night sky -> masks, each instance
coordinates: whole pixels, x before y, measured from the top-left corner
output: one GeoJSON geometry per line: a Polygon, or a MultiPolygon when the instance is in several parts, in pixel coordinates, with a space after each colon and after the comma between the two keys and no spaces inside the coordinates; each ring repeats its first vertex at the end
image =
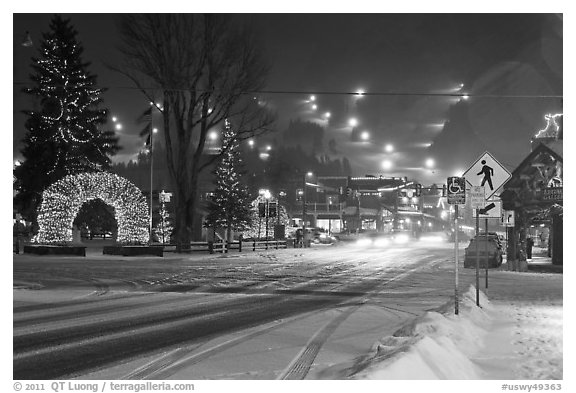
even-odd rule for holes
{"type": "MultiPolygon", "coordinates": [[[[299,119],[312,121],[325,127],[325,145],[333,139],[336,147],[328,153],[333,157],[348,157],[356,175],[373,174],[409,176],[425,183],[440,182],[466,168],[486,149],[511,170],[530,152],[530,138],[545,125],[544,114],[562,112],[563,77],[562,62],[563,21],[561,15],[549,14],[244,14],[236,17],[246,19],[256,28],[272,66],[265,91],[257,96],[278,112],[277,131],[285,130],[289,121],[299,119]],[[351,135],[365,132],[368,140],[354,140],[351,135]],[[357,130],[353,131],[349,121],[352,117],[357,120],[357,130]],[[449,94],[469,94],[467,100],[449,94]],[[367,93],[362,96],[352,95],[360,89],[367,93]],[[323,116],[327,111],[332,115],[328,121],[323,116]],[[429,158],[434,162],[428,168],[425,163],[429,158]]],[[[98,76],[98,86],[109,88],[104,97],[104,106],[123,123],[123,129],[118,132],[123,149],[114,161],[126,161],[133,158],[143,144],[138,134],[141,127],[134,121],[147,105],[147,100],[135,90],[127,78],[107,68],[106,64],[117,65],[120,60],[114,14],[64,14],[78,31],[78,39],[84,48],[84,60],[92,63],[89,70],[98,76]]],[[[19,142],[24,132],[24,117],[17,112],[29,105],[29,99],[18,91],[21,83],[28,83],[30,57],[37,55],[36,49],[20,46],[27,30],[37,48],[47,30],[52,14],[14,14],[13,36],[14,54],[14,158],[18,158],[19,142]]],[[[258,144],[274,143],[272,135],[258,144]]]]}

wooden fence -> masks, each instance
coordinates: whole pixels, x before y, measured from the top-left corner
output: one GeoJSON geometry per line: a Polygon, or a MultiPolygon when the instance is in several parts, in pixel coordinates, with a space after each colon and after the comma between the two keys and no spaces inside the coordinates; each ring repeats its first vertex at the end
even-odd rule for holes
{"type": "MultiPolygon", "coordinates": [[[[274,249],[281,249],[290,247],[294,247],[293,240],[244,240],[243,241],[223,242],[216,242],[212,243],[204,242],[191,242],[189,249],[181,250],[184,252],[197,252],[222,253],[226,253],[233,250],[237,250],[238,252],[274,249]]],[[[164,252],[176,252],[176,244],[166,244],[164,247],[164,252]]]]}

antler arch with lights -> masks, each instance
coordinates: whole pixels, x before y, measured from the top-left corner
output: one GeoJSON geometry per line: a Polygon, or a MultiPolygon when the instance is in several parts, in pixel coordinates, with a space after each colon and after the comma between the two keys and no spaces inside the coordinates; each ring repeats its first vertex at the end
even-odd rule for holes
{"type": "Polygon", "coordinates": [[[117,242],[123,244],[143,244],[147,242],[149,237],[148,228],[148,205],[141,191],[133,184],[127,180],[115,174],[104,172],[71,174],[48,187],[44,192],[38,216],[39,231],[35,238],[36,242],[44,244],[61,244],[71,242],[73,222],[83,204],[93,199],[100,199],[115,209],[115,216],[118,226],[117,242]]]}

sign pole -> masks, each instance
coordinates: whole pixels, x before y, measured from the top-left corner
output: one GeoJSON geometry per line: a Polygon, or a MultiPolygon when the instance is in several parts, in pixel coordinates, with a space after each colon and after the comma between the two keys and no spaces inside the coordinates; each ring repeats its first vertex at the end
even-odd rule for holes
{"type": "Polygon", "coordinates": [[[265,212],[266,224],[265,245],[266,250],[268,250],[268,241],[269,223],[269,201],[267,197],[265,206],[266,208],[265,212]]]}
{"type": "Polygon", "coordinates": [[[479,268],[480,270],[479,263],[479,247],[478,243],[479,237],[479,209],[476,209],[476,236],[475,240],[476,248],[475,246],[476,256],[476,303],[478,307],[480,306],[479,297],[479,268]]]}
{"type": "Polygon", "coordinates": [[[458,177],[454,176],[447,178],[447,183],[445,187],[448,205],[454,205],[454,252],[455,274],[455,314],[459,315],[459,283],[458,260],[458,247],[459,243],[458,236],[459,231],[458,220],[458,204],[465,204],[466,200],[466,181],[464,177],[458,177]]]}
{"type": "Polygon", "coordinates": [[[455,236],[454,256],[455,264],[455,315],[459,315],[459,292],[458,261],[458,229],[459,231],[458,222],[458,206],[456,203],[455,208],[454,224],[455,236]]]}
{"type": "MultiPolygon", "coordinates": [[[[485,256],[487,259],[488,253],[488,218],[485,218],[485,239],[486,237],[485,246],[485,256]]],[[[488,258],[486,261],[486,266],[485,285],[486,290],[488,287],[488,258]]]]}

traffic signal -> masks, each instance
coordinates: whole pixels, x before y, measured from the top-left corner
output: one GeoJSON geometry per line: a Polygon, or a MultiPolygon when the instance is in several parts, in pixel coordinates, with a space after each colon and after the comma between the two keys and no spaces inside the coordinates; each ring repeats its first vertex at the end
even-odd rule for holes
{"type": "Polygon", "coordinates": [[[351,197],[352,195],[352,190],[351,188],[347,188],[346,191],[346,195],[347,197],[351,197]]]}
{"type": "Polygon", "coordinates": [[[269,217],[276,217],[277,215],[277,205],[274,203],[269,205],[268,214],[269,217]]]}
{"type": "Polygon", "coordinates": [[[420,184],[416,184],[416,190],[415,195],[416,197],[420,197],[422,194],[422,185],[420,184]]]}
{"type": "Polygon", "coordinates": [[[259,202],[258,207],[259,213],[259,217],[265,217],[266,215],[266,207],[265,203],[261,202],[259,202]]]}

